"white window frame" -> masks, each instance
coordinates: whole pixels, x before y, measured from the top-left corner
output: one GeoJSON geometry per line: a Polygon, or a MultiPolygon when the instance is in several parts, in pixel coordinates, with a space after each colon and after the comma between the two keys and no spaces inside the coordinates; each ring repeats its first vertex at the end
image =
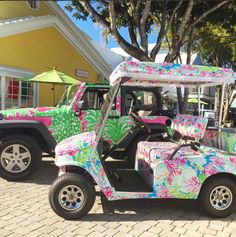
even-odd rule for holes
{"type": "MultiPolygon", "coordinates": [[[[5,90],[6,81],[7,77],[13,78],[17,80],[17,79],[21,78],[28,77],[35,75],[34,73],[26,70],[11,67],[1,66],[0,64],[0,73],[1,91],[1,105],[0,103],[1,110],[4,110],[5,108],[5,97],[7,92],[5,90]]],[[[38,94],[39,94],[38,90],[38,86],[35,82],[34,84],[33,89],[33,105],[34,107],[38,105],[38,94]]],[[[18,104],[20,104],[21,101],[20,100],[21,96],[20,95],[18,104]]],[[[21,84],[20,82],[19,84],[21,84]]]]}

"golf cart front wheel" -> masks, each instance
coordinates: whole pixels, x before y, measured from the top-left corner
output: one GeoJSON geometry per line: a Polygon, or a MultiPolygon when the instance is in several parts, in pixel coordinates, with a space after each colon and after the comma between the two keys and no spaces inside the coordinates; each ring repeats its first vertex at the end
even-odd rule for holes
{"type": "Polygon", "coordinates": [[[202,206],[207,214],[213,217],[220,218],[228,216],[234,212],[236,207],[236,186],[234,182],[230,179],[223,177],[219,177],[215,179],[214,179],[207,183],[206,184],[203,188],[200,195],[200,199],[202,206]]]}
{"type": "Polygon", "coordinates": [[[54,182],[51,187],[49,194],[49,200],[51,207],[54,211],[57,214],[65,219],[69,220],[78,219],[83,216],[87,214],[91,209],[94,204],[95,200],[95,191],[94,187],[90,181],[86,177],[72,173],[67,173],[58,177],[54,182]]]}

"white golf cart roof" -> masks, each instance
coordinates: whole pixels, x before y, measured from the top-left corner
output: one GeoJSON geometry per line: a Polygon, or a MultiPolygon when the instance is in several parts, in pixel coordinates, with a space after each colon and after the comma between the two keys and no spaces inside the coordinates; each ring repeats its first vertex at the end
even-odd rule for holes
{"type": "Polygon", "coordinates": [[[126,61],[119,64],[110,76],[110,84],[114,85],[119,82],[120,82],[126,85],[139,86],[153,86],[160,87],[173,84],[173,85],[189,87],[204,87],[220,85],[225,84],[234,83],[235,79],[233,70],[225,68],[213,67],[209,66],[187,65],[178,64],[172,63],[162,63],[146,62],[126,61]]]}

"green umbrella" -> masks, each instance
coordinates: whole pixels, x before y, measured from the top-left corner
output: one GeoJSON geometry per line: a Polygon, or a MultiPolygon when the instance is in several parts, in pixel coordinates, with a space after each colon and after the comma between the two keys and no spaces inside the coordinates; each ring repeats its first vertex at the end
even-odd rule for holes
{"type": "MultiPolygon", "coordinates": [[[[198,99],[196,98],[190,98],[189,100],[188,98],[188,103],[198,104],[198,99]]],[[[200,104],[207,105],[208,103],[200,100],[200,104]]]]}
{"type": "Polygon", "coordinates": [[[22,81],[30,82],[45,83],[51,83],[53,86],[53,106],[55,102],[55,84],[62,84],[67,85],[74,84],[78,82],[77,80],[65,74],[54,69],[53,70],[45,72],[44,72],[33,77],[29,77],[20,79],[22,81]]]}

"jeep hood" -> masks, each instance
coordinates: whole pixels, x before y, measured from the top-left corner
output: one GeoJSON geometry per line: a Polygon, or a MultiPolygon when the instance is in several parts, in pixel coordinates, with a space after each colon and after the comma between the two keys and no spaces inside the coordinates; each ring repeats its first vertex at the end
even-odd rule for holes
{"type": "Polygon", "coordinates": [[[43,116],[45,112],[59,109],[55,107],[37,107],[35,108],[24,108],[14,109],[4,110],[0,111],[0,112],[3,116],[3,119],[7,119],[22,118],[34,117],[43,116]]]}

